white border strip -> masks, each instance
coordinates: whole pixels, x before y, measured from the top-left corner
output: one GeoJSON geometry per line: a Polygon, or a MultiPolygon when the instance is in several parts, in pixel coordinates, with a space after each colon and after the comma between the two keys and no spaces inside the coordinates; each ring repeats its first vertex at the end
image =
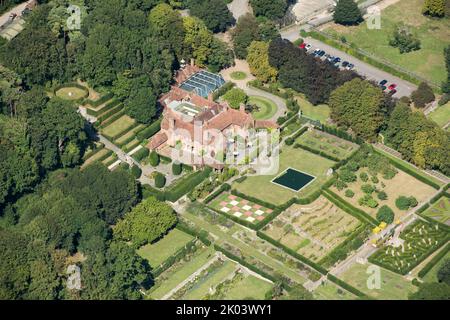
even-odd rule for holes
{"type": "Polygon", "coordinates": [[[272,183],[281,187],[285,188],[289,190],[297,193],[301,191],[301,190],[305,188],[317,179],[318,178],[308,173],[296,169],[291,167],[287,167],[284,171],[270,181],[272,183]],[[308,176],[309,176],[314,178],[309,182],[300,188],[301,189],[296,190],[286,186],[273,181],[275,180],[287,173],[287,171],[290,169],[299,172],[308,176]]]}

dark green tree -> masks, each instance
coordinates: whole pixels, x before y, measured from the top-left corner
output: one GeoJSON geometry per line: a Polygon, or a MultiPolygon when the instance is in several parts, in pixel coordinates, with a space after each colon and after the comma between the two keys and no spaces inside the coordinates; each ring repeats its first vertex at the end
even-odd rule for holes
{"type": "Polygon", "coordinates": [[[358,24],[364,20],[362,16],[361,11],[358,6],[354,0],[338,0],[335,9],[333,17],[334,21],[339,24],[346,25],[354,25],[358,24]]]}

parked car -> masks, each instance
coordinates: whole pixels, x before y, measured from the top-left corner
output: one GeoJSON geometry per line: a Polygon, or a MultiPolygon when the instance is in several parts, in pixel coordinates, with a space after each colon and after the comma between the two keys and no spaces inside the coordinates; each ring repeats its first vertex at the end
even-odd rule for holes
{"type": "Polygon", "coordinates": [[[323,57],[324,56],[326,52],[323,50],[321,50],[318,54],[319,57],[323,57]]]}
{"type": "Polygon", "coordinates": [[[341,58],[337,57],[335,57],[332,62],[335,64],[341,62],[341,58]]]}
{"type": "Polygon", "coordinates": [[[310,44],[306,44],[305,48],[308,52],[312,47],[312,45],[310,44]]]}
{"type": "Polygon", "coordinates": [[[319,53],[320,51],[321,53],[321,49],[315,49],[313,53],[313,55],[317,56],[319,53]]]}
{"type": "Polygon", "coordinates": [[[345,68],[349,65],[349,62],[348,61],[344,61],[343,63],[342,61],[342,67],[345,68]]]}
{"type": "Polygon", "coordinates": [[[397,87],[397,84],[394,83],[392,84],[389,86],[388,85],[388,89],[392,91],[393,90],[397,87]]]}
{"type": "Polygon", "coordinates": [[[355,64],[349,63],[346,68],[347,70],[351,70],[354,69],[355,66],[353,65],[355,64]]]}
{"type": "Polygon", "coordinates": [[[379,84],[381,86],[385,86],[388,82],[388,81],[384,79],[385,80],[380,81],[379,84]]]}
{"type": "Polygon", "coordinates": [[[382,87],[381,85],[381,88],[384,92],[387,88],[387,87],[383,85],[382,87]]]}
{"type": "Polygon", "coordinates": [[[390,90],[388,94],[391,96],[392,96],[397,93],[397,90],[395,89],[391,89],[393,90],[390,90]]]}
{"type": "Polygon", "coordinates": [[[306,45],[307,44],[303,42],[303,44],[302,42],[299,46],[299,48],[304,49],[305,49],[306,45]]]}

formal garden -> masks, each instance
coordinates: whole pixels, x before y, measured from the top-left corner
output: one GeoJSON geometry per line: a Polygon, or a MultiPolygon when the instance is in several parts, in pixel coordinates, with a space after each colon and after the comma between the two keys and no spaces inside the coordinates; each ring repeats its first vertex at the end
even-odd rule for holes
{"type": "Polygon", "coordinates": [[[347,158],[354,152],[358,149],[358,145],[332,135],[323,132],[318,130],[308,130],[296,140],[296,145],[302,148],[307,149],[312,149],[312,151],[315,151],[331,158],[335,158],[337,160],[342,160],[347,158]]]}
{"type": "Polygon", "coordinates": [[[400,234],[398,246],[388,245],[384,246],[368,258],[370,262],[376,264],[394,272],[404,275],[409,272],[426,258],[449,240],[449,234],[447,230],[437,224],[434,224],[418,220],[405,228],[400,234]]]}
{"type": "Polygon", "coordinates": [[[256,223],[264,220],[267,216],[273,212],[273,210],[260,205],[253,202],[231,194],[227,192],[224,192],[209,203],[209,206],[215,210],[230,216],[233,216],[239,219],[247,221],[251,223],[256,223]]]}
{"type": "Polygon", "coordinates": [[[249,96],[247,102],[248,105],[254,106],[255,111],[254,109],[252,112],[253,117],[257,120],[265,120],[270,119],[274,116],[278,109],[275,103],[271,100],[267,98],[259,96],[249,96]]]}
{"type": "Polygon", "coordinates": [[[439,222],[447,225],[450,226],[450,198],[445,195],[441,196],[438,200],[422,213],[423,215],[431,218],[439,222]]]}
{"type": "MultiPolygon", "coordinates": [[[[355,234],[359,234],[362,230],[362,223],[357,219],[336,206],[336,205],[323,196],[308,205],[302,205],[294,204],[282,213],[262,230],[267,235],[283,245],[294,251],[315,262],[322,262],[326,256],[342,243],[355,234]]],[[[358,245],[362,245],[361,241],[358,245]]]]}
{"type": "Polygon", "coordinates": [[[279,168],[275,174],[271,175],[265,175],[249,176],[243,181],[233,183],[232,187],[241,193],[277,205],[283,204],[295,197],[303,198],[317,191],[324,185],[327,180],[331,178],[328,174],[329,169],[337,162],[325,158],[305,150],[291,146],[285,146],[280,150],[279,161],[279,168]],[[272,180],[277,177],[288,169],[288,167],[315,177],[314,181],[298,192],[286,188],[278,184],[273,183],[272,180]]]}
{"type": "Polygon", "coordinates": [[[345,165],[338,170],[338,178],[330,190],[335,193],[355,207],[367,213],[374,218],[389,224],[402,218],[409,210],[430,197],[436,192],[435,188],[428,183],[419,176],[415,177],[396,167],[389,159],[369,148],[364,148],[345,165]]]}

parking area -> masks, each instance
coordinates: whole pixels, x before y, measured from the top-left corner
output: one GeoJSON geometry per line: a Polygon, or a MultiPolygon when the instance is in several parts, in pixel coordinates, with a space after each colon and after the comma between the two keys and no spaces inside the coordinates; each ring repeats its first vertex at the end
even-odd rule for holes
{"type": "Polygon", "coordinates": [[[403,96],[410,96],[411,94],[417,87],[413,84],[399,78],[359,60],[352,56],[319,41],[308,37],[304,40],[308,47],[308,52],[312,54],[315,52],[322,51],[319,56],[321,60],[340,58],[329,63],[337,62],[337,67],[351,69],[363,76],[368,80],[372,80],[382,85],[386,92],[391,93],[394,97],[399,98],[403,96]]]}

